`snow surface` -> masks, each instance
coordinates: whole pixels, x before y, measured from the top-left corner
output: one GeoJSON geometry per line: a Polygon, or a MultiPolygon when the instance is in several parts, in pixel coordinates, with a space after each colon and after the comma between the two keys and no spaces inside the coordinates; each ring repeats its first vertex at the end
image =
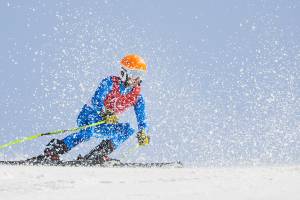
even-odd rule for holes
{"type": "Polygon", "coordinates": [[[169,169],[163,168],[93,168],[59,167],[8,166],[0,166],[0,199],[6,200],[19,199],[25,200],[40,199],[62,199],[64,200],[91,199],[170,199],[174,200],[181,199],[196,200],[203,199],[227,199],[234,200],[249,199],[254,200],[258,199],[279,200],[300,199],[300,166],[263,167],[215,168],[173,168],[169,169]]]}

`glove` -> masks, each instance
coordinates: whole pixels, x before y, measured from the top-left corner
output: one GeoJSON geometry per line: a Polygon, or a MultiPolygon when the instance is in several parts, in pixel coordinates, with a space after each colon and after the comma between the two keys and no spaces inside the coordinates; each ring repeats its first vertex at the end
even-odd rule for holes
{"type": "Polygon", "coordinates": [[[118,122],[118,117],[115,115],[107,115],[104,119],[106,124],[117,124],[118,122]]]}
{"type": "Polygon", "coordinates": [[[147,135],[146,134],[144,130],[143,131],[139,131],[137,134],[137,136],[136,136],[138,140],[139,146],[144,146],[149,144],[150,142],[150,137],[147,135]]]}
{"type": "Polygon", "coordinates": [[[100,114],[103,119],[104,120],[106,124],[117,124],[119,119],[118,120],[118,116],[111,112],[107,111],[104,113],[97,113],[100,114]]]}

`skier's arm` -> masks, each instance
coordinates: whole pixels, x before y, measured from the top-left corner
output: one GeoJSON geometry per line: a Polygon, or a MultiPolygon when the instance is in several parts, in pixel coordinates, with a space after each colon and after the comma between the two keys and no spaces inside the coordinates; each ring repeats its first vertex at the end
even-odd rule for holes
{"type": "Polygon", "coordinates": [[[138,127],[139,132],[142,131],[148,132],[148,125],[146,115],[145,107],[145,103],[144,98],[140,95],[135,105],[134,106],[134,110],[136,115],[138,127]]]}
{"type": "Polygon", "coordinates": [[[104,106],[104,101],[108,93],[112,90],[113,86],[113,82],[111,77],[110,77],[103,79],[96,91],[94,95],[91,100],[92,105],[95,110],[99,113],[101,112],[104,106]]]}

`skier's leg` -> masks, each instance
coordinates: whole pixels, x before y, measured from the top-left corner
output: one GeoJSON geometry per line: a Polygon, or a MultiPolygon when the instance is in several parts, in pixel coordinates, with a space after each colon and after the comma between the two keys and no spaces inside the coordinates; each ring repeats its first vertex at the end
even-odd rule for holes
{"type": "Polygon", "coordinates": [[[128,139],[134,132],[134,129],[130,127],[130,124],[128,123],[118,123],[116,124],[103,124],[96,127],[95,127],[94,131],[94,135],[95,137],[99,137],[107,139],[112,140],[115,148],[116,148],[122,143],[128,139]]]}
{"type": "MultiPolygon", "coordinates": [[[[74,147],[82,142],[88,141],[91,138],[93,134],[94,127],[91,127],[80,131],[76,133],[74,133],[64,138],[63,141],[67,146],[68,150],[70,150],[74,147]]],[[[78,128],[79,127],[86,126],[86,125],[98,122],[98,121],[102,120],[100,116],[96,113],[88,109],[88,107],[84,107],[78,116],[77,121],[78,128]]]]}
{"type": "Polygon", "coordinates": [[[106,139],[106,140],[101,141],[101,143],[91,150],[88,154],[83,157],[85,159],[102,160],[106,160],[108,155],[111,153],[117,148],[125,141],[134,133],[134,129],[130,127],[129,123],[120,123],[116,124],[104,124],[99,126],[95,128],[94,132],[94,136],[97,137],[97,136],[106,139]]]}
{"type": "MultiPolygon", "coordinates": [[[[63,140],[53,139],[49,143],[44,151],[44,155],[52,160],[58,160],[60,155],[65,153],[72,149],[73,147],[82,142],[89,140],[93,134],[93,128],[91,127],[72,134],[64,138],[63,140]]],[[[85,105],[79,114],[77,119],[77,123],[79,127],[94,123],[101,120],[101,117],[96,113],[91,110],[85,105]]]]}
{"type": "Polygon", "coordinates": [[[93,135],[93,131],[92,128],[87,128],[87,129],[79,131],[79,132],[69,135],[63,139],[63,142],[66,144],[68,151],[72,149],[74,147],[82,142],[88,141],[92,136],[93,135]]]}
{"type": "Polygon", "coordinates": [[[116,149],[132,135],[133,135],[134,131],[134,129],[130,127],[130,124],[128,123],[120,123],[116,125],[116,131],[111,139],[113,144],[115,148],[116,149]]]}
{"type": "Polygon", "coordinates": [[[83,157],[80,156],[76,159],[81,160],[79,159],[93,160],[104,161],[108,160],[107,154],[108,155],[113,152],[114,148],[114,146],[111,140],[102,140],[101,143],[94,148],[87,154],[83,157]]]}

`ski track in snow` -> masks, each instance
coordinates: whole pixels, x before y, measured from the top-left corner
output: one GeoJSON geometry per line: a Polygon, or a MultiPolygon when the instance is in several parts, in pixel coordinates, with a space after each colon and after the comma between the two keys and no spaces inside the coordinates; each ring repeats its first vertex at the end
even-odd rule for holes
{"type": "Polygon", "coordinates": [[[265,200],[300,199],[300,166],[265,167],[213,168],[121,168],[56,167],[13,166],[0,166],[0,199],[7,200],[31,200],[36,198],[40,200],[47,199],[63,200],[70,199],[74,200],[91,199],[144,199],[148,200],[153,199],[170,199],[174,200],[181,199],[195,200],[204,199],[208,200],[213,199],[228,199],[233,200],[238,199],[265,200]]]}

